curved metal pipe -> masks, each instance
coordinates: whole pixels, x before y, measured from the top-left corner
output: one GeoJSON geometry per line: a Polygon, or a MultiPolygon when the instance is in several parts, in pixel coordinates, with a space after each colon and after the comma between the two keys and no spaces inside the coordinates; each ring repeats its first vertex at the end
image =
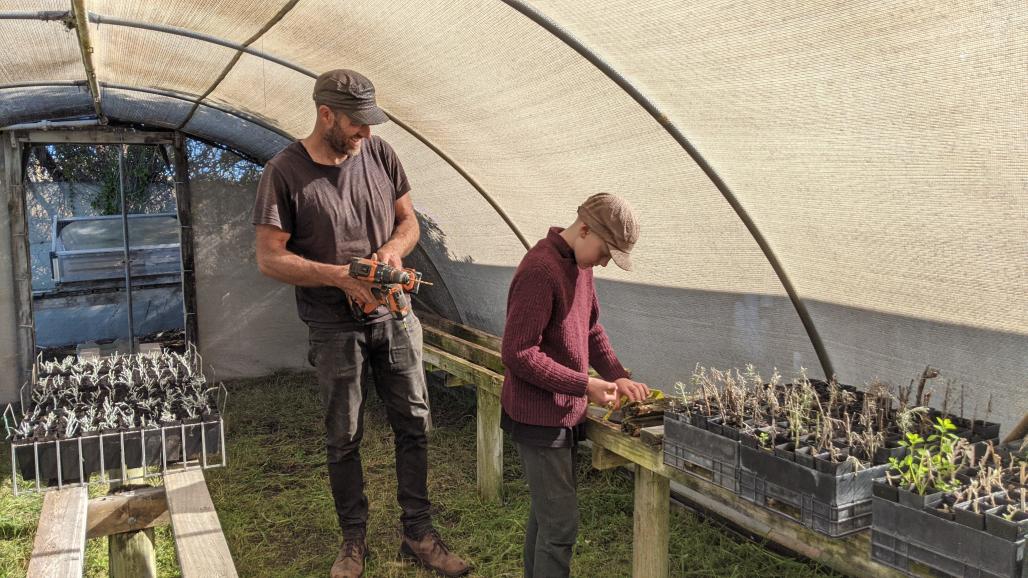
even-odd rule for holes
{"type": "MultiPolygon", "coordinates": [[[[316,79],[318,74],[306,68],[243,44],[181,28],[108,17],[90,12],[89,21],[99,24],[103,23],[183,36],[200,41],[211,43],[243,52],[269,61],[316,79]]],[[[524,235],[500,206],[471,175],[454,160],[418,131],[401,121],[394,115],[383,109],[392,122],[403,129],[439,156],[466,180],[500,216],[527,250],[531,247],[524,235]]]]}
{"type": "Polygon", "coordinates": [[[39,121],[22,123],[0,127],[0,131],[29,130],[40,130],[45,131],[55,129],[80,127],[89,126],[96,126],[101,124],[100,119],[89,119],[85,120],[55,121],[43,120],[39,121]]]}
{"type": "MultiPolygon", "coordinates": [[[[258,126],[291,141],[293,137],[284,131],[259,119],[238,111],[210,103],[203,103],[204,106],[258,126]]],[[[151,94],[192,103],[195,102],[195,97],[170,91],[101,82],[99,87],[104,88],[151,94]]],[[[8,89],[45,87],[50,86],[66,87],[75,86],[83,86],[86,81],[54,81],[47,82],[19,83],[0,85],[0,91],[8,89]]],[[[258,164],[263,164],[268,159],[258,159],[251,154],[232,147],[228,147],[222,143],[210,143],[206,138],[190,135],[218,147],[227,149],[241,156],[258,164]]]]}
{"type": "Polygon", "coordinates": [[[246,45],[214,36],[197,32],[183,28],[136,21],[106,16],[90,12],[88,16],[89,21],[98,25],[103,24],[133,28],[181,36],[204,42],[209,43],[244,52],[309,76],[316,78],[318,75],[305,68],[246,45]]]}
{"type": "Polygon", "coordinates": [[[766,239],[730,188],[696,148],[681,132],[675,124],[647,97],[633,84],[603,59],[553,20],[521,0],[501,0],[506,4],[543,28],[575,51],[602,72],[647,111],[686,152],[708,177],[739,217],[758,245],[774,271],[792,303],[814,349],[826,378],[831,379],[835,373],[821,338],[805,305],[799,297],[784,268],[766,239]]]}
{"type": "MultiPolygon", "coordinates": [[[[247,113],[208,102],[201,102],[202,106],[230,115],[260,127],[292,141],[294,137],[285,131],[247,113]]],[[[102,82],[100,87],[116,90],[123,90],[157,95],[193,103],[197,103],[198,95],[192,95],[166,90],[102,82]]]]}
{"type": "MultiPolygon", "coordinates": [[[[232,59],[224,68],[220,74],[200,97],[177,128],[180,129],[186,125],[194,116],[200,105],[200,101],[205,99],[217,89],[241,58],[243,52],[236,52],[232,59]]],[[[295,6],[300,0],[289,0],[261,29],[243,43],[244,47],[251,45],[285,17],[295,6]]]]}
{"type": "MultiPolygon", "coordinates": [[[[89,13],[88,18],[90,22],[128,27],[182,36],[240,51],[277,64],[313,78],[319,75],[303,67],[248,46],[209,35],[181,28],[134,21],[89,13]]],[[[526,249],[532,247],[523,234],[497,202],[485,190],[478,182],[451,157],[442,151],[423,135],[387,111],[383,109],[391,120],[435,153],[455,170],[499,215],[526,249]]],[[[69,12],[10,12],[0,14],[0,18],[19,19],[52,20],[66,18],[69,12]]],[[[221,111],[246,120],[254,121],[227,110],[221,111]]],[[[275,131],[292,140],[293,136],[275,129],[275,131]]],[[[271,129],[268,124],[253,122],[260,126],[271,129]]],[[[145,92],[156,89],[141,89],[133,87],[133,89],[145,92]]],[[[204,103],[205,106],[221,110],[217,107],[204,103]]],[[[101,85],[112,86],[102,82],[101,85]]]]}
{"type": "MultiPolygon", "coordinates": [[[[71,15],[71,11],[12,11],[10,12],[4,12],[0,13],[0,20],[27,20],[50,21],[67,21],[71,15]]],[[[69,27],[74,26],[72,22],[69,27]]]]}
{"type": "Polygon", "coordinates": [[[30,81],[5,84],[0,84],[0,90],[27,88],[52,87],[82,87],[86,85],[86,80],[79,80],[75,81],[30,81]]]}

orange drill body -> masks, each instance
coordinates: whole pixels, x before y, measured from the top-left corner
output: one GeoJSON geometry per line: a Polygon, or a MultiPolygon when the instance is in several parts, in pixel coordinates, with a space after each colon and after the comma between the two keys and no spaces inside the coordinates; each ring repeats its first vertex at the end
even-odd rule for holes
{"type": "Polygon", "coordinates": [[[367,305],[362,308],[355,303],[350,303],[356,311],[360,310],[365,316],[374,312],[379,305],[384,305],[396,319],[403,319],[410,312],[410,301],[406,293],[417,294],[422,284],[431,284],[422,281],[422,274],[410,268],[398,269],[379,261],[354,257],[350,260],[349,273],[351,277],[368,282],[372,284],[371,292],[376,297],[377,303],[367,305]]]}

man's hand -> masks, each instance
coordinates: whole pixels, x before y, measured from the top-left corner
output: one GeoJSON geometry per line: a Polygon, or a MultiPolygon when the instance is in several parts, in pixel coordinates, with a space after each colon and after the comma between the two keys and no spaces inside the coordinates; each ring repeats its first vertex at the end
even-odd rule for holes
{"type": "Polygon", "coordinates": [[[615,383],[596,378],[589,377],[587,388],[587,396],[590,401],[595,404],[604,407],[611,403],[616,403],[617,397],[616,398],[617,386],[615,383]]]}
{"type": "Polygon", "coordinates": [[[617,387],[618,406],[620,406],[620,400],[622,396],[627,396],[630,401],[641,401],[646,399],[650,395],[650,390],[647,385],[632,380],[628,378],[620,378],[614,381],[617,387]]]}
{"type": "Polygon", "coordinates": [[[334,286],[344,291],[350,299],[354,300],[363,307],[367,305],[376,303],[376,299],[371,292],[372,285],[368,282],[353,278],[349,274],[349,265],[343,265],[341,266],[336,266],[332,280],[334,286]]]}
{"type": "Polygon", "coordinates": [[[402,269],[403,267],[400,255],[383,245],[377,252],[372,254],[371,259],[384,263],[398,269],[402,269]]]}

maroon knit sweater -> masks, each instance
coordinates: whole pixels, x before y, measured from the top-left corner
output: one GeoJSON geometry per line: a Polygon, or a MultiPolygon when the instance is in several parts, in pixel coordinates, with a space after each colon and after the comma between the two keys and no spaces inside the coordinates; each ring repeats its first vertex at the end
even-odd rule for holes
{"type": "Polygon", "coordinates": [[[554,227],[525,256],[515,272],[508,296],[506,324],[502,342],[502,359],[505,366],[505,375],[501,398],[502,407],[514,421],[534,425],[571,428],[585,419],[587,405],[586,389],[590,364],[607,381],[629,376],[615,356],[603,326],[598,322],[599,310],[591,269],[581,270],[577,266],[572,249],[560,235],[563,229],[554,227]]]}

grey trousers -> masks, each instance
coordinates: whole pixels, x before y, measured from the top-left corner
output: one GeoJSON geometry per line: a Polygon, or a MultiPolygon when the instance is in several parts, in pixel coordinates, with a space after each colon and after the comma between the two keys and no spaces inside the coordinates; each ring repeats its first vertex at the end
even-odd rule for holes
{"type": "Polygon", "coordinates": [[[416,538],[432,527],[427,489],[428,451],[427,433],[430,427],[430,414],[427,385],[422,364],[422,326],[412,312],[403,320],[391,320],[346,330],[310,329],[309,360],[316,368],[324,414],[329,479],[339,522],[345,536],[352,537],[364,534],[368,518],[368,501],[365,494],[360,446],[364,431],[364,409],[371,381],[384,404],[388,420],[394,434],[398,502],[402,510],[401,519],[406,534],[416,538]]]}
{"type": "Polygon", "coordinates": [[[529,486],[531,501],[524,546],[525,578],[563,578],[570,576],[570,564],[577,537],[579,518],[576,485],[577,447],[560,448],[542,447],[516,443],[529,486]]]}

